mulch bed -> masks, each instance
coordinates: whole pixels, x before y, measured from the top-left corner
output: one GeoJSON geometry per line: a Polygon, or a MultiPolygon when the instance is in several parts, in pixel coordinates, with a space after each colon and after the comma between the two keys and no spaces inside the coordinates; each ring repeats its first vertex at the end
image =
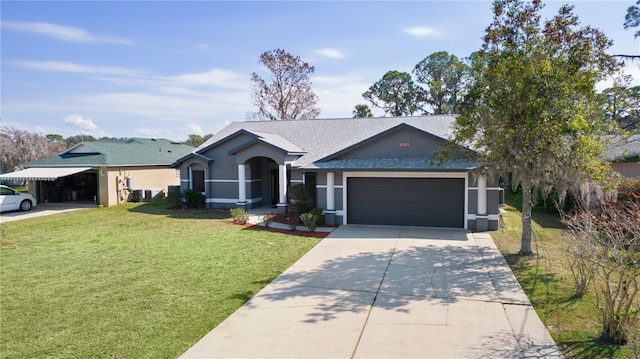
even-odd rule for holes
{"type": "Polygon", "coordinates": [[[331,233],[327,232],[312,232],[299,230],[293,231],[289,229],[285,229],[269,227],[247,223],[240,223],[230,218],[230,222],[239,225],[241,225],[248,229],[265,231],[274,232],[293,235],[298,236],[318,238],[324,238],[326,237],[331,233]]]}

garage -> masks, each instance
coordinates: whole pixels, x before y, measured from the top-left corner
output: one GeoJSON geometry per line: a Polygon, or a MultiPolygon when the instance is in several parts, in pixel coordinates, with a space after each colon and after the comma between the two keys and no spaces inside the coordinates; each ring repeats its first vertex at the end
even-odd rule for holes
{"type": "Polygon", "coordinates": [[[465,178],[380,178],[350,177],[347,181],[347,221],[351,224],[359,224],[419,226],[464,228],[465,190],[465,178]]]}

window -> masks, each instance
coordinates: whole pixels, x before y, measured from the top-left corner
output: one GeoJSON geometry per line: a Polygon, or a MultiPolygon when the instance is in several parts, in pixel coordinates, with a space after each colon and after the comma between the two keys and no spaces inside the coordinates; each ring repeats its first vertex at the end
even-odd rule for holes
{"type": "Polygon", "coordinates": [[[196,169],[192,168],[191,171],[191,189],[201,192],[205,192],[205,181],[204,170],[200,169],[196,169]]]}

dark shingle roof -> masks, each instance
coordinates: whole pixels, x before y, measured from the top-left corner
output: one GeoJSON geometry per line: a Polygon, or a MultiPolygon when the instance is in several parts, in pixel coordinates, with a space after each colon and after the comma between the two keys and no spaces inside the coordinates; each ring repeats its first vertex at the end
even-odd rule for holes
{"type": "Polygon", "coordinates": [[[261,121],[233,122],[224,128],[196,150],[198,152],[205,152],[208,147],[240,130],[246,130],[261,136],[267,140],[281,138],[285,140],[289,145],[279,140],[278,147],[285,146],[289,148],[296,147],[306,153],[294,162],[294,166],[305,168],[317,168],[313,163],[337,152],[366,140],[380,133],[402,124],[406,124],[444,139],[449,139],[452,133],[452,127],[455,117],[450,115],[438,115],[436,116],[395,117],[325,119],[296,120],[292,121],[261,121]],[[264,134],[278,135],[270,137],[264,134]]]}
{"type": "Polygon", "coordinates": [[[192,152],[194,148],[187,145],[165,139],[132,138],[126,141],[105,141],[83,142],[72,147],[61,154],[25,163],[24,166],[29,167],[62,166],[119,166],[142,165],[169,165],[178,159],[192,152]]]}

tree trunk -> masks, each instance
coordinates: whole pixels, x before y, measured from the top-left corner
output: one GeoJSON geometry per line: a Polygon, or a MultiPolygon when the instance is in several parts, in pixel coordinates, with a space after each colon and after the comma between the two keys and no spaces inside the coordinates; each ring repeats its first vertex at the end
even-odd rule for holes
{"type": "Polygon", "coordinates": [[[529,256],[534,254],[533,253],[531,248],[532,234],[531,216],[532,210],[532,202],[531,187],[529,183],[524,182],[520,185],[522,185],[522,212],[521,210],[522,218],[522,228],[521,247],[519,253],[521,255],[525,255],[529,256]]]}

